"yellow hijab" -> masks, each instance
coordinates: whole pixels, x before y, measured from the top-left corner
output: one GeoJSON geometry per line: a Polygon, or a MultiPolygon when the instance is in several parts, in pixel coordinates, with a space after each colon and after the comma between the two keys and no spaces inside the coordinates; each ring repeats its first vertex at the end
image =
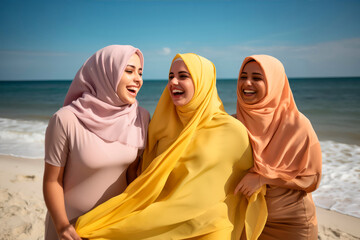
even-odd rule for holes
{"type": "Polygon", "coordinates": [[[256,194],[248,201],[242,196],[232,194],[236,185],[248,169],[253,165],[251,149],[245,127],[238,121],[226,113],[216,91],[216,73],[215,66],[208,60],[195,54],[177,54],[174,59],[181,58],[185,63],[193,79],[195,90],[192,100],[184,106],[175,107],[172,101],[167,88],[163,92],[149,126],[148,145],[144,153],[144,157],[140,176],[132,182],[124,192],[102,204],[78,219],[76,229],[79,235],[84,238],[95,239],[167,239],[211,239],[216,240],[239,239],[244,225],[249,239],[256,239],[260,234],[266,220],[266,206],[263,193],[256,194]]]}

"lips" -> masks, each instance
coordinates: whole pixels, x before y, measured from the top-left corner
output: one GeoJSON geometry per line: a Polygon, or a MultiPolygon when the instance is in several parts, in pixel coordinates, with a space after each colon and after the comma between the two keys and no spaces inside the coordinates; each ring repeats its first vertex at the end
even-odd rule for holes
{"type": "Polygon", "coordinates": [[[127,89],[130,94],[134,96],[136,96],[139,89],[138,87],[134,86],[128,86],[127,89]]]}
{"type": "Polygon", "coordinates": [[[244,89],[243,92],[246,96],[252,95],[256,93],[256,91],[252,90],[244,89]]]}
{"type": "Polygon", "coordinates": [[[181,95],[185,93],[185,91],[178,89],[173,89],[172,92],[172,94],[176,96],[181,95]]]}

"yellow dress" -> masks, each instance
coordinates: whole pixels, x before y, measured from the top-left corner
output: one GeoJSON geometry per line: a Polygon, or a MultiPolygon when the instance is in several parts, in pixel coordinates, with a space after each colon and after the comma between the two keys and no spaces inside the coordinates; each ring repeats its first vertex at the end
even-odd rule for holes
{"type": "Polygon", "coordinates": [[[248,239],[256,239],[260,234],[266,221],[267,213],[263,188],[252,196],[249,201],[243,196],[233,194],[236,185],[248,169],[253,166],[252,153],[246,129],[241,123],[226,113],[216,91],[216,71],[214,65],[208,60],[195,54],[178,54],[174,59],[180,57],[185,63],[193,79],[195,90],[192,100],[184,106],[178,107],[174,106],[167,89],[163,92],[149,126],[148,143],[144,156],[140,175],[127,188],[122,194],[111,199],[79,218],[76,225],[76,230],[81,237],[92,239],[154,239],[158,240],[179,239],[207,239],[216,240],[239,239],[245,225],[248,239]]]}

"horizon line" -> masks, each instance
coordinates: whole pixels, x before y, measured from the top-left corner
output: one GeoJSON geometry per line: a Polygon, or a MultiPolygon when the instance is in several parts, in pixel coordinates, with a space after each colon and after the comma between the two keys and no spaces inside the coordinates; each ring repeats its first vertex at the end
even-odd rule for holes
{"type": "MultiPolygon", "coordinates": [[[[14,81],[20,82],[31,81],[35,82],[36,81],[68,81],[70,82],[74,80],[72,79],[10,79],[12,80],[6,79],[0,79],[0,82],[10,82],[14,81]]],[[[319,77],[288,77],[289,81],[291,79],[322,79],[327,78],[325,79],[344,78],[360,78],[360,76],[323,76],[319,77]]],[[[143,81],[168,81],[168,79],[156,79],[152,78],[154,79],[143,79],[143,81]]],[[[237,78],[217,78],[217,80],[222,81],[237,80],[237,78]]]]}

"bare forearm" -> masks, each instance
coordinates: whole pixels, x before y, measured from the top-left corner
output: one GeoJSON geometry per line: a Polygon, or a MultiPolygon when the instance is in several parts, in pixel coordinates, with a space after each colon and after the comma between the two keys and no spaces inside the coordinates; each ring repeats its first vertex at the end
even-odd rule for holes
{"type": "Polygon", "coordinates": [[[44,181],[43,189],[44,195],[44,199],[49,212],[53,220],[56,229],[59,234],[64,228],[70,224],[66,213],[64,199],[63,188],[58,182],[44,181]]]}
{"type": "Polygon", "coordinates": [[[70,224],[66,212],[65,207],[64,194],[63,183],[64,167],[57,167],[46,163],[45,168],[43,182],[43,189],[44,199],[49,212],[53,220],[57,233],[60,234],[70,224]]]}

